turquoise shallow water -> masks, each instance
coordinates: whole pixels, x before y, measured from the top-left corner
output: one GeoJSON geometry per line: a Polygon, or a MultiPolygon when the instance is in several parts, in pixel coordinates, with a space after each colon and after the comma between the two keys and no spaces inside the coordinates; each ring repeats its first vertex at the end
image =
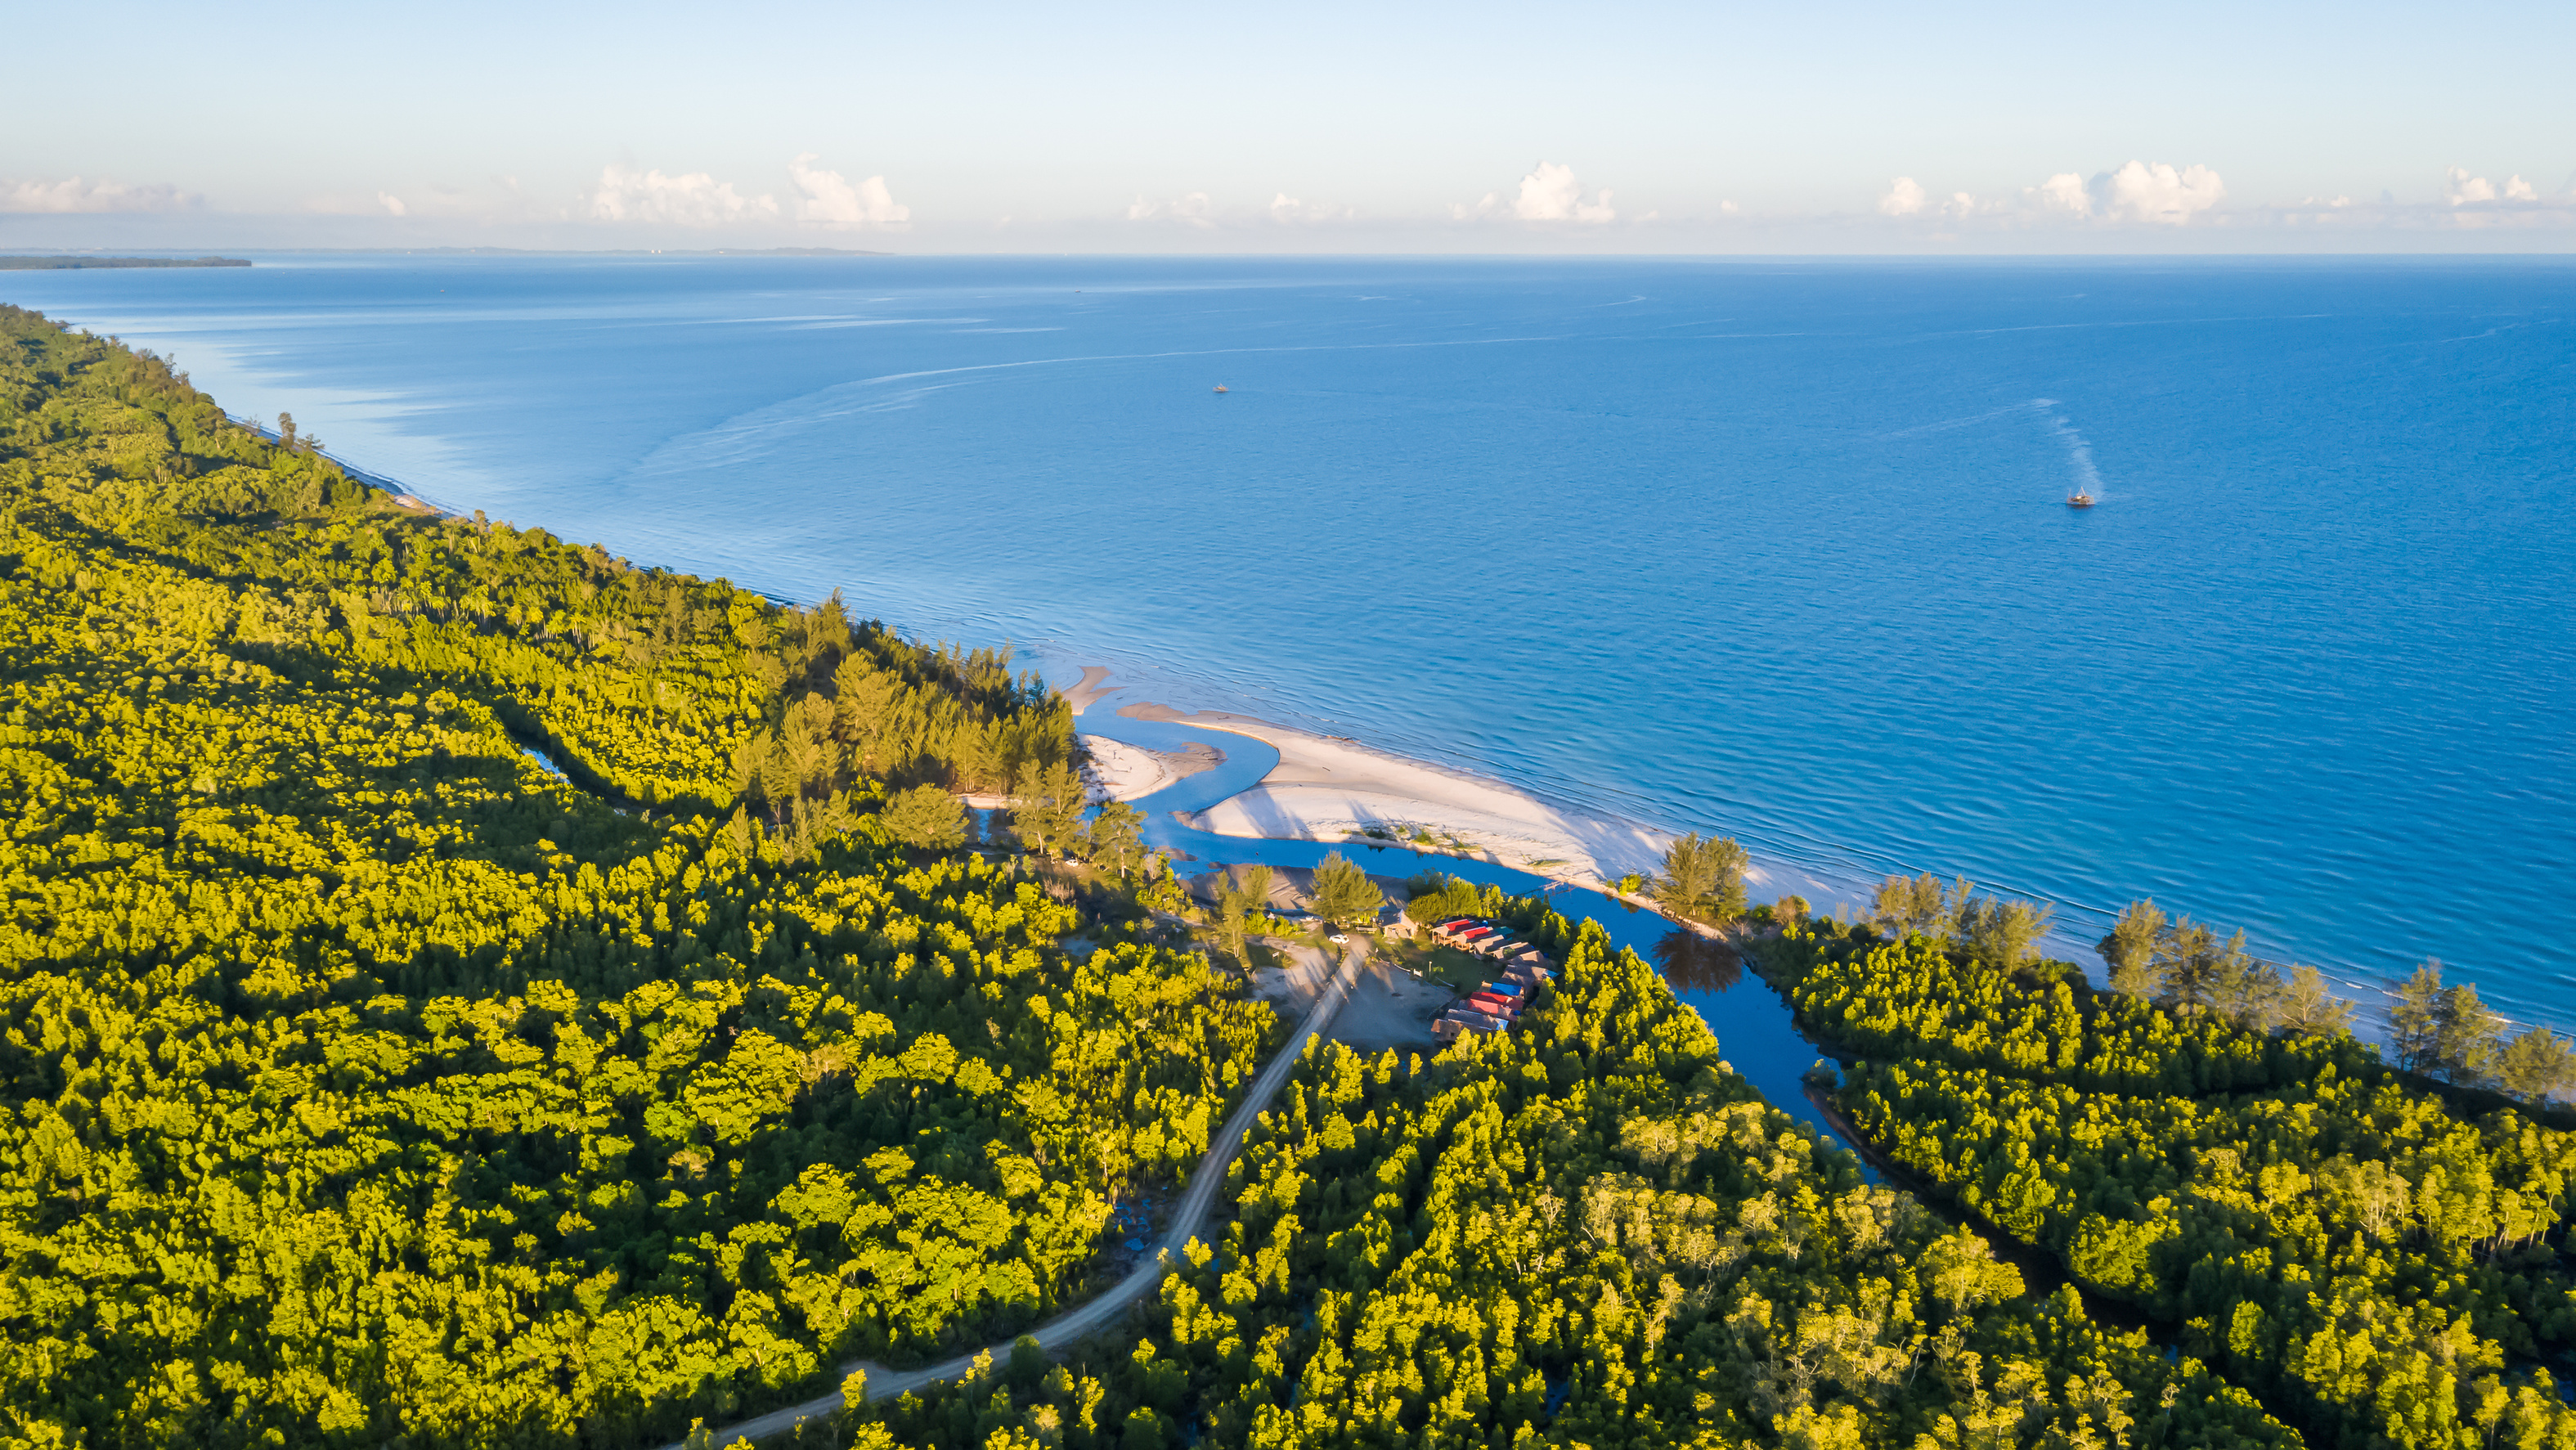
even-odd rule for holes
{"type": "Polygon", "coordinates": [[[2557,924],[2576,857],[2570,478],[2576,478],[2575,268],[2559,261],[1831,263],[264,257],[250,270],[10,274],[0,297],[169,351],[236,413],[294,413],[336,452],[441,500],[802,599],[842,586],[861,609],[923,633],[1021,641],[1054,670],[1099,661],[1172,704],[1229,707],[1502,777],[1576,808],[1741,835],[1761,853],[1850,877],[1925,868],[2052,901],[2078,927],[2140,893],[2361,982],[2439,954],[2508,1013],[2576,1025],[2576,959],[2557,924]],[[2083,513],[2061,502],[2081,482],[2103,499],[2083,513]]]}

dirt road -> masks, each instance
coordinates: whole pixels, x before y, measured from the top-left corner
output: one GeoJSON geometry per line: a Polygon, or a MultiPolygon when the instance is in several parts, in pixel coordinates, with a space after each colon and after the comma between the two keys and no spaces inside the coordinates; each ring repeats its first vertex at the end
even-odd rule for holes
{"type": "MultiPolygon", "coordinates": [[[[1297,1063],[1306,1042],[1327,1032],[1366,959],[1366,944],[1354,940],[1338,970],[1287,1043],[1260,1072],[1191,1175],[1190,1186],[1173,1215],[1167,1235],[1155,1254],[1113,1287],[1030,1331],[1049,1350],[1079,1339],[1104,1326],[1157,1287],[1172,1262],[1180,1256],[1224,1186],[1225,1171],[1260,1112],[1266,1108],[1297,1063]]],[[[842,1393],[837,1389],[815,1399],[713,1431],[701,1444],[730,1447],[737,1439],[758,1440],[785,1432],[807,1419],[837,1413],[845,1406],[842,1393]]],[[[865,1396],[872,1399],[898,1394],[964,1375],[974,1364],[971,1353],[920,1370],[894,1371],[861,1361],[843,1366],[841,1373],[866,1370],[865,1396]]],[[[1013,1344],[1006,1342],[989,1347],[997,1362],[1007,1361],[1013,1344]]],[[[664,1450],[688,1450],[685,1441],[664,1450]]]]}

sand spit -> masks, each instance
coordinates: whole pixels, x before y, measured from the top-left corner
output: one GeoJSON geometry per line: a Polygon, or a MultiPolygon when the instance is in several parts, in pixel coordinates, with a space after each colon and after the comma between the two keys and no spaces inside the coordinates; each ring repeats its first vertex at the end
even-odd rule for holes
{"type": "MultiPolygon", "coordinates": [[[[1422,869],[1437,869],[1442,854],[1462,854],[1580,885],[1604,888],[1630,873],[1652,877],[1675,833],[1632,821],[1565,809],[1503,782],[1379,751],[1345,738],[1322,736],[1227,711],[1184,712],[1156,702],[1121,706],[1119,715],[1247,735],[1277,748],[1282,760],[1259,784],[1197,814],[1192,824],[1217,835],[1414,846],[1423,851],[1422,869]]],[[[1826,914],[1840,904],[1866,911],[1870,882],[1830,879],[1785,863],[1756,857],[1747,873],[1748,895],[1759,902],[1795,892],[1826,914]]],[[[1093,736],[1085,741],[1099,755],[1113,748],[1142,757],[1156,754],[1093,736]]],[[[1088,668],[1083,677],[1095,699],[1109,691],[1088,668]]]]}
{"type": "Polygon", "coordinates": [[[1161,705],[1125,706],[1122,716],[1176,722],[1252,736],[1280,750],[1281,762],[1258,785],[1200,813],[1197,824],[1213,833],[1238,836],[1338,841],[1351,838],[1469,854],[1564,879],[1600,881],[1654,869],[1671,835],[1645,826],[1570,813],[1509,785],[1227,712],[1182,713],[1161,705]]]}
{"type": "Polygon", "coordinates": [[[1080,678],[1076,684],[1061,691],[1061,695],[1077,714],[1113,688],[1104,684],[1112,672],[1108,666],[1093,665],[1083,667],[1080,678]]]}

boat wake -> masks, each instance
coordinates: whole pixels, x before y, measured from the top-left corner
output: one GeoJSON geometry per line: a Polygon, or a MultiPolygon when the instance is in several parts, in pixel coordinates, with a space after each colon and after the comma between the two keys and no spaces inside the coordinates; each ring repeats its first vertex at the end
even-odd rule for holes
{"type": "Polygon", "coordinates": [[[2100,501],[2105,494],[2102,479],[2092,459],[2089,443],[2079,431],[2055,411],[2058,405],[2055,400],[2033,399],[2031,405],[2047,419],[2055,435],[2065,444],[2075,477],[2068,501],[2081,507],[2100,501]]]}

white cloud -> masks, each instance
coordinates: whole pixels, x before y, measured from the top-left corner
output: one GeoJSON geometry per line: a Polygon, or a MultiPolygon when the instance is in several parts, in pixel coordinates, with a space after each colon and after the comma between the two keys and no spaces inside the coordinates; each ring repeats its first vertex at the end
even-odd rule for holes
{"type": "Polygon", "coordinates": [[[1937,200],[1914,177],[1895,177],[1876,206],[1883,216],[1949,223],[1975,220],[1988,227],[2023,228],[2054,222],[2102,225],[2125,223],[2180,224],[2217,205],[2226,193],[2221,177],[2204,165],[2178,169],[2171,164],[2135,161],[2087,180],[2074,171],[2056,173],[2014,195],[1986,196],[1959,190],[1937,200]]]}
{"type": "Polygon", "coordinates": [[[2179,171],[2169,163],[2145,163],[2134,159],[2116,171],[2096,178],[2092,188],[2106,218],[2176,225],[2186,224],[2193,215],[2216,206],[2226,193],[2222,179],[2207,166],[2195,164],[2179,171]]]}
{"type": "Polygon", "coordinates": [[[738,195],[730,182],[717,182],[706,172],[667,176],[657,170],[640,172],[618,162],[604,166],[598,185],[583,197],[589,217],[615,223],[632,222],[707,227],[743,222],[776,220],[780,212],[773,198],[765,195],[748,199],[738,195]]]}
{"type": "Polygon", "coordinates": [[[408,215],[409,207],[398,197],[380,190],[377,194],[377,201],[392,217],[403,217],[408,215]]]}
{"type": "Polygon", "coordinates": [[[2446,168],[2444,198],[2448,205],[2455,208],[2470,205],[2502,202],[2539,203],[2542,199],[2534,187],[2517,174],[2510,176],[2500,189],[2490,179],[2472,175],[2463,167],[2454,165],[2446,168]]]}
{"type": "Polygon", "coordinates": [[[1521,181],[1512,214],[1524,221],[1568,221],[1584,224],[1604,224],[1616,219],[1610,204],[1611,192],[1604,188],[1591,203],[1581,199],[1580,185],[1570,166],[1542,161],[1521,181]]]}
{"type": "Polygon", "coordinates": [[[895,201],[883,175],[871,176],[853,185],[838,173],[808,165],[818,158],[811,152],[796,156],[789,164],[790,178],[799,195],[796,205],[797,221],[844,229],[904,227],[910,222],[909,208],[895,201]]]}
{"type": "Polygon", "coordinates": [[[0,213],[90,213],[168,211],[188,209],[202,204],[202,196],[184,193],[169,185],[131,186],[103,179],[92,182],[76,176],[57,182],[24,181],[0,182],[0,213]]]}
{"type": "Polygon", "coordinates": [[[1513,219],[1531,222],[1568,222],[1580,225],[1608,224],[1618,215],[1610,204],[1612,193],[1605,188],[1589,201],[1582,198],[1580,184],[1570,166],[1542,160],[1522,179],[1515,194],[1509,199],[1490,191],[1473,205],[1452,204],[1449,209],[1453,220],[1468,221],[1513,219]]]}
{"type": "Polygon", "coordinates": [[[2464,168],[2454,165],[2446,169],[2445,199],[2453,206],[2493,201],[2497,199],[2496,189],[2487,178],[2473,176],[2464,168]]]}
{"type": "Polygon", "coordinates": [[[1127,219],[1134,222],[1157,221],[1176,221],[1201,229],[1212,229],[1216,224],[1210,199],[1205,192],[1193,192],[1172,200],[1149,202],[1139,194],[1127,210],[1127,219]]]}
{"type": "Polygon", "coordinates": [[[2026,194],[2034,198],[2042,211],[2048,213],[2062,213],[2080,219],[2089,217],[2092,212],[2092,199],[2081,176],[2072,172],[2054,174],[2037,187],[2028,189],[2026,194]]]}
{"type": "Polygon", "coordinates": [[[1266,209],[1271,220],[1282,225],[1318,224],[1353,220],[1357,215],[1356,209],[1349,206],[1322,202],[1309,203],[1279,191],[1266,209]]]}

